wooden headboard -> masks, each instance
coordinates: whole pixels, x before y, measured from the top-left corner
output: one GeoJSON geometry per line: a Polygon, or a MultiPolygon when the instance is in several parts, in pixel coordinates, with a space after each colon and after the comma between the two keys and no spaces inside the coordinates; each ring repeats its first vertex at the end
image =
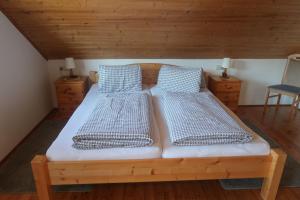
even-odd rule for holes
{"type": "MultiPolygon", "coordinates": [[[[158,74],[161,66],[165,64],[157,63],[141,63],[139,64],[142,69],[142,83],[148,85],[157,83],[158,74]]],[[[89,76],[91,81],[94,83],[98,82],[99,77],[97,72],[95,71],[90,71],[89,76]]],[[[204,72],[205,82],[206,84],[208,79],[207,80],[208,73],[204,72]]]]}

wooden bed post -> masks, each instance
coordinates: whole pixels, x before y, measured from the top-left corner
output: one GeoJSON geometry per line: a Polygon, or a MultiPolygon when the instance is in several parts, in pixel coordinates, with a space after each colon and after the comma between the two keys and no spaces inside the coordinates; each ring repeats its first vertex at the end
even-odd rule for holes
{"type": "Polygon", "coordinates": [[[34,157],[34,158],[31,162],[32,169],[34,177],[37,194],[39,200],[54,200],[51,186],[50,182],[46,156],[42,155],[38,155],[34,157]]]}
{"type": "Polygon", "coordinates": [[[262,186],[261,195],[264,200],[275,200],[278,189],[283,171],[287,155],[280,149],[272,149],[271,152],[272,162],[271,162],[267,177],[265,177],[264,181],[262,186]]]}

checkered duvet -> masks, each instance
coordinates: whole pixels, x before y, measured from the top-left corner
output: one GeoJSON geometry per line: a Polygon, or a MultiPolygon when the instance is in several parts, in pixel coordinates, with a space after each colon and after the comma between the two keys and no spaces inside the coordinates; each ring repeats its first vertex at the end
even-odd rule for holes
{"type": "Polygon", "coordinates": [[[90,149],[115,148],[120,147],[138,147],[150,145],[154,142],[153,141],[150,136],[151,132],[151,123],[149,97],[147,93],[121,93],[109,94],[99,97],[98,102],[93,111],[88,118],[88,119],[78,131],[76,135],[73,138],[73,148],[85,150],[90,149]]]}
{"type": "Polygon", "coordinates": [[[252,136],[239,126],[238,124],[221,106],[210,94],[204,92],[196,93],[182,93],[166,92],[163,97],[165,115],[170,134],[170,139],[173,144],[181,146],[206,145],[215,144],[227,144],[246,143],[252,141],[252,136]]]}

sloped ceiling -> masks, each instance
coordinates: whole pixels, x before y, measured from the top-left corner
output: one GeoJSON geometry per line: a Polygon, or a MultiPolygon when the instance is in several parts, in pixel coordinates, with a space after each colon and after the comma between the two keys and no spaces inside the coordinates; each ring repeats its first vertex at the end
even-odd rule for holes
{"type": "Polygon", "coordinates": [[[226,56],[234,58],[284,58],[291,53],[300,52],[300,0],[295,0],[0,0],[0,7],[3,12],[47,59],[57,59],[72,56],[76,58],[220,58],[226,56]]]}

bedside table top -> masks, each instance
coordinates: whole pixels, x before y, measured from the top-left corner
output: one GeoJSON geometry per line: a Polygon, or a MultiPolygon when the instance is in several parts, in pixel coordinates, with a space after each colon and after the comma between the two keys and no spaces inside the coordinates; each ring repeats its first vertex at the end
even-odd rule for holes
{"type": "Polygon", "coordinates": [[[57,80],[55,82],[56,84],[63,83],[70,83],[70,84],[74,83],[78,83],[85,82],[87,80],[87,76],[79,76],[78,78],[74,79],[68,79],[68,77],[61,77],[57,80]]]}
{"type": "Polygon", "coordinates": [[[213,75],[209,75],[209,77],[215,81],[221,82],[225,81],[223,82],[241,82],[241,80],[235,77],[231,76],[228,77],[230,78],[225,79],[219,76],[213,75]]]}

